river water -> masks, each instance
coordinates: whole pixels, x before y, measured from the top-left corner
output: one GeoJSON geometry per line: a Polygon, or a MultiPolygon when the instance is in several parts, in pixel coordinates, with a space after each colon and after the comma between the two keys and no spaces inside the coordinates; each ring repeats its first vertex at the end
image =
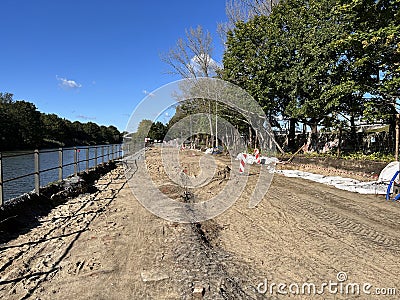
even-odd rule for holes
{"type": "MultiPolygon", "coordinates": [[[[3,180],[14,178],[34,172],[34,154],[31,152],[3,152],[2,154],[3,180]]],[[[44,170],[56,167],[59,165],[59,152],[56,150],[49,152],[49,150],[45,150],[39,154],[40,180],[40,186],[45,186],[50,183],[58,180],[58,169],[47,171],[42,171],[44,170]]],[[[5,182],[3,186],[4,202],[28,192],[34,190],[34,174],[14,181],[5,182]]],[[[64,166],[74,162],[74,149],[63,149],[63,175],[63,179],[74,174],[74,165],[64,166]]],[[[87,147],[78,147],[77,149],[78,172],[86,170],[86,157],[87,147]]],[[[89,148],[89,168],[94,167],[95,148],[89,148]]],[[[112,150],[110,146],[104,146],[104,161],[108,161],[107,147],[109,147],[110,159],[112,150]]],[[[101,150],[98,146],[97,153],[97,164],[101,164],[103,160],[101,157],[101,150]]],[[[116,159],[117,154],[115,154],[116,159]]]]}

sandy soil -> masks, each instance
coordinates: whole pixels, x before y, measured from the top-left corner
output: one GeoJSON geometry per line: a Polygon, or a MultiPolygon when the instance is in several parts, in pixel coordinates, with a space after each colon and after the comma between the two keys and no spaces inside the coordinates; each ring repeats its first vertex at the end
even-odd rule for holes
{"type": "MultiPolygon", "coordinates": [[[[248,209],[249,198],[257,181],[258,166],[252,166],[246,188],[236,203],[226,212],[212,220],[196,224],[181,224],[168,222],[148,212],[133,196],[125,178],[123,168],[119,167],[101,178],[96,185],[98,191],[74,198],[53,209],[49,215],[39,220],[40,225],[6,244],[0,245],[0,299],[287,299],[395,299],[399,296],[375,296],[376,288],[397,288],[397,295],[400,293],[400,203],[388,202],[381,196],[359,195],[308,181],[275,175],[271,187],[261,203],[254,209],[248,209]],[[371,284],[370,294],[350,295],[329,292],[327,287],[321,295],[304,294],[296,296],[279,294],[273,284],[294,284],[313,283],[320,292],[322,283],[338,282],[337,275],[348,276],[344,283],[371,284]],[[267,282],[269,291],[264,290],[267,282]]],[[[164,193],[181,202],[184,189],[169,182],[157,159],[157,151],[152,149],[147,157],[149,172],[164,193]]],[[[227,157],[219,156],[215,177],[206,187],[191,190],[194,201],[207,199],[222,189],[227,180],[225,169],[228,162],[227,157]]],[[[201,156],[197,153],[185,152],[181,158],[191,176],[199,173],[198,162],[201,156]]]]}

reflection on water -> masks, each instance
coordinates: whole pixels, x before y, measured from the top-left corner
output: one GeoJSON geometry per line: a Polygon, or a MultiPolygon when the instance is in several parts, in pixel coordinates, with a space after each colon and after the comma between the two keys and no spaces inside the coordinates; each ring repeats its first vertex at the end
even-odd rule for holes
{"type": "MultiPolygon", "coordinates": [[[[2,161],[3,167],[3,180],[7,180],[13,178],[32,173],[34,172],[34,153],[14,152],[4,152],[2,161]]],[[[54,152],[47,152],[50,150],[44,150],[39,156],[40,178],[40,186],[44,186],[50,183],[58,180],[58,168],[53,170],[45,171],[45,170],[59,166],[59,153],[57,150],[54,152]]],[[[16,180],[4,183],[3,189],[4,195],[4,201],[6,201],[19,196],[30,191],[34,190],[34,175],[30,175],[16,180]]],[[[62,154],[63,160],[63,179],[74,174],[74,149],[64,149],[62,154]]],[[[78,172],[86,170],[86,156],[87,148],[83,147],[78,147],[77,156],[79,164],[77,164],[78,172]]],[[[89,149],[89,168],[94,167],[95,161],[95,147],[89,149]]],[[[97,164],[101,164],[103,161],[100,147],[97,148],[97,164]]],[[[107,161],[107,147],[109,147],[110,155],[110,160],[112,151],[111,146],[104,146],[104,161],[107,161]]]]}

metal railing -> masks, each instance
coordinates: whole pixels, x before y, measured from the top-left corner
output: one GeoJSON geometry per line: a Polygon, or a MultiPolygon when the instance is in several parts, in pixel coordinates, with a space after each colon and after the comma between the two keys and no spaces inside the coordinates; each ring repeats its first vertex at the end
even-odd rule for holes
{"type": "MultiPolygon", "coordinates": [[[[34,190],[37,195],[40,195],[41,179],[41,174],[52,171],[58,171],[55,179],[62,180],[70,175],[76,176],[82,167],[83,162],[85,171],[88,172],[90,168],[96,167],[99,165],[122,158],[123,153],[122,148],[122,144],[111,144],[109,145],[86,146],[80,147],[74,147],[40,150],[42,151],[36,150],[28,152],[18,153],[0,153],[0,208],[4,203],[4,188],[5,184],[25,178],[33,176],[34,190]],[[28,172],[20,174],[14,177],[8,176],[8,178],[4,179],[6,175],[4,161],[8,158],[15,158],[25,156],[33,156],[33,172],[28,172]],[[52,153],[58,153],[58,161],[53,163],[45,168],[41,169],[41,156],[52,153]],[[73,157],[70,157],[69,162],[64,163],[64,156],[66,153],[72,151],[73,157]],[[67,167],[73,168],[73,172],[66,174],[64,172],[67,167]],[[81,150],[85,155],[85,159],[80,159],[81,150]]],[[[26,159],[30,162],[30,157],[26,159]]],[[[25,193],[22,191],[21,195],[25,193]]]]}

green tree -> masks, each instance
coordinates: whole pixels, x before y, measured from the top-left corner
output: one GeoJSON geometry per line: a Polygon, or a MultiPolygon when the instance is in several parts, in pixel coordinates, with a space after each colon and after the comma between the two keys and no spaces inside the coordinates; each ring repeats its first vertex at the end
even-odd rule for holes
{"type": "Polygon", "coordinates": [[[224,57],[223,78],[237,84],[247,90],[260,104],[269,116],[280,115],[291,120],[291,133],[294,137],[294,127],[296,120],[300,120],[311,127],[312,133],[316,133],[318,126],[342,109],[354,116],[358,113],[362,92],[354,82],[358,79],[352,77],[349,71],[348,64],[344,61],[346,50],[338,45],[337,41],[345,38],[348,34],[348,24],[344,22],[345,18],[336,12],[338,2],[333,0],[314,1],[296,0],[287,0],[276,5],[269,16],[257,16],[245,23],[238,23],[233,31],[228,33],[227,48],[224,57]]]}
{"type": "Polygon", "coordinates": [[[341,1],[336,12],[341,15],[348,26],[347,35],[337,41],[337,45],[342,49],[343,58],[341,62],[347,69],[347,80],[345,84],[358,90],[360,94],[370,93],[369,101],[364,101],[363,108],[363,115],[367,118],[372,120],[392,118],[396,111],[394,104],[400,95],[400,40],[399,36],[400,28],[400,0],[366,1],[349,0],[341,1]]]}
{"type": "Polygon", "coordinates": [[[107,127],[108,134],[108,138],[104,141],[107,143],[121,143],[122,141],[122,135],[119,131],[115,126],[110,125],[110,126],[107,127]]]}
{"type": "Polygon", "coordinates": [[[23,101],[17,101],[12,105],[12,109],[11,111],[13,119],[17,127],[17,133],[20,144],[23,148],[30,147],[39,147],[43,138],[41,129],[42,129],[40,117],[40,113],[37,109],[34,104],[29,102],[23,101]]]}
{"type": "Polygon", "coordinates": [[[154,140],[164,140],[164,138],[167,132],[167,126],[162,123],[158,121],[159,122],[156,122],[151,125],[148,137],[154,140]]]}
{"type": "Polygon", "coordinates": [[[12,148],[12,145],[17,143],[17,137],[15,133],[16,128],[15,120],[13,120],[11,113],[11,109],[13,101],[13,95],[9,93],[0,93],[0,149],[6,150],[12,148]]]}
{"type": "Polygon", "coordinates": [[[62,145],[69,144],[65,141],[68,135],[68,130],[65,121],[61,118],[55,114],[43,114],[42,112],[41,116],[41,120],[43,129],[43,138],[49,141],[59,142],[62,145]]]}
{"type": "Polygon", "coordinates": [[[73,122],[61,118],[55,114],[48,114],[40,113],[34,104],[26,101],[14,101],[11,93],[0,93],[0,151],[43,147],[68,146],[109,143],[119,143],[122,141],[121,134],[115,126],[102,127],[92,122],[83,124],[77,121],[73,122]]]}
{"type": "Polygon", "coordinates": [[[101,141],[101,132],[100,127],[96,124],[92,122],[86,122],[88,123],[83,123],[82,127],[87,137],[87,142],[92,145],[97,144],[101,141]]]}

